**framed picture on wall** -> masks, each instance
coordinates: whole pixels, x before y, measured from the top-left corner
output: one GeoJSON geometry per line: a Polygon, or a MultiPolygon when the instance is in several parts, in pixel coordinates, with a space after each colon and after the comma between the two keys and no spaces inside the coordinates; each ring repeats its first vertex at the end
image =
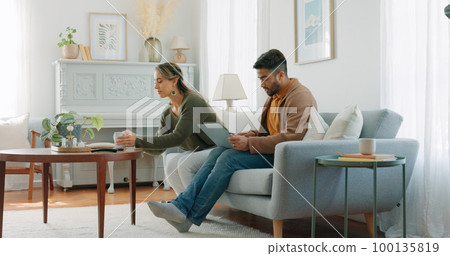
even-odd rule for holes
{"type": "Polygon", "coordinates": [[[334,29],[333,0],[294,0],[295,20],[295,64],[303,64],[315,62],[332,59],[334,58],[334,29]]]}
{"type": "Polygon", "coordinates": [[[127,61],[127,37],[126,14],[100,13],[89,13],[89,34],[92,59],[97,60],[123,61],[127,61]]]}

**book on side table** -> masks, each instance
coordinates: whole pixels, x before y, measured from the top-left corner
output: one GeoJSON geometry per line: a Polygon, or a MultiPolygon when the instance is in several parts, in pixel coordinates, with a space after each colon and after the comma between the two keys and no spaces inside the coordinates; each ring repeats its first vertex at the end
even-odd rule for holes
{"type": "Polygon", "coordinates": [[[397,158],[392,154],[373,154],[369,155],[357,154],[344,154],[343,157],[339,157],[338,160],[341,161],[358,161],[362,162],[362,161],[366,162],[383,161],[388,161],[397,160],[397,158]]]}

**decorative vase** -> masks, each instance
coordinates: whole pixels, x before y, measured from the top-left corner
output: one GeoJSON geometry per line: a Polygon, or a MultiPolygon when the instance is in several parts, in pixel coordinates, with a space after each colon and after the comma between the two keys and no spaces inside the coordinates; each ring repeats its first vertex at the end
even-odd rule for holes
{"type": "Polygon", "coordinates": [[[160,62],[162,57],[162,46],[160,40],[155,37],[149,37],[145,42],[145,48],[147,49],[148,53],[148,61],[151,62],[160,62]]]}
{"type": "Polygon", "coordinates": [[[70,44],[68,45],[64,45],[62,48],[62,54],[63,58],[68,59],[75,59],[77,58],[79,54],[79,50],[78,45],[74,44],[70,44]]]}

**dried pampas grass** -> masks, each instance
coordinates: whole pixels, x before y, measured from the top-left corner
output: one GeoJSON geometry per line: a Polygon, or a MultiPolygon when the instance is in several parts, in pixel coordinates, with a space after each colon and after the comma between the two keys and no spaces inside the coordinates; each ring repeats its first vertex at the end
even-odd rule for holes
{"type": "Polygon", "coordinates": [[[173,19],[173,10],[180,0],[168,0],[166,4],[164,0],[138,0],[137,10],[141,27],[141,32],[146,38],[158,36],[161,32],[164,27],[173,19]]]}

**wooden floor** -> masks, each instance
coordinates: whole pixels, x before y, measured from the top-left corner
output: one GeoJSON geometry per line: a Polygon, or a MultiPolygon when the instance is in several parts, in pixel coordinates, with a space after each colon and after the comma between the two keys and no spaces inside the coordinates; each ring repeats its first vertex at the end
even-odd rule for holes
{"type": "MultiPolygon", "coordinates": [[[[66,192],[56,186],[54,191],[50,191],[49,196],[49,208],[97,206],[97,192],[95,188],[71,189],[66,192]]],[[[211,213],[217,216],[221,216],[244,225],[255,228],[263,232],[273,233],[271,220],[231,208],[221,204],[216,204],[211,213]]],[[[15,210],[42,209],[42,191],[37,187],[33,192],[33,200],[27,201],[27,191],[15,191],[5,192],[5,210],[15,210]]],[[[310,218],[293,220],[285,220],[283,236],[291,238],[298,237],[310,238],[311,222],[310,218]]],[[[175,193],[171,190],[165,191],[160,187],[156,189],[150,186],[137,186],[137,204],[151,200],[168,200],[176,197],[175,193]]],[[[115,194],[106,194],[106,205],[129,203],[129,191],[127,187],[120,187],[115,189],[115,194]]],[[[330,238],[341,237],[327,222],[318,217],[316,227],[317,237],[330,238]]],[[[365,224],[349,220],[349,237],[356,237],[360,238],[369,237],[365,224]]],[[[343,235],[343,217],[327,217],[327,220],[343,235]]],[[[384,237],[383,233],[378,230],[378,237],[384,237]]]]}

